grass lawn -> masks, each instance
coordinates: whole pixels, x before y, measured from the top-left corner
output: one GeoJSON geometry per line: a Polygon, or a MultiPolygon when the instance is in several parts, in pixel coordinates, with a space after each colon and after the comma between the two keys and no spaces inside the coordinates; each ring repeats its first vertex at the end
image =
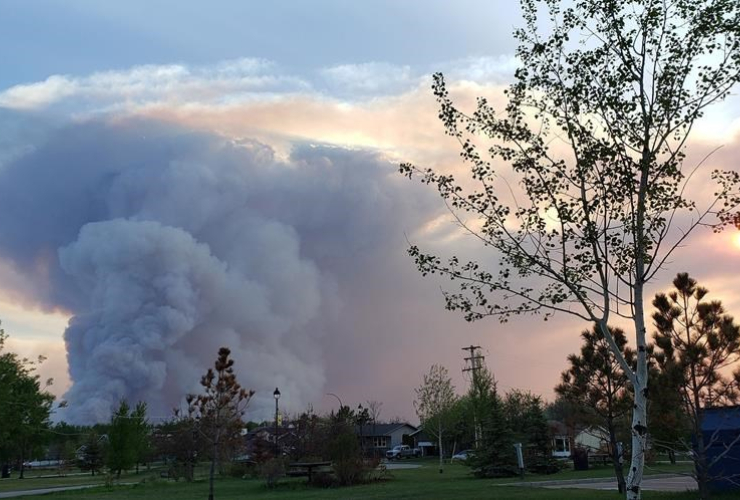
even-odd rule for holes
{"type": "MultiPolygon", "coordinates": [[[[392,478],[384,482],[348,488],[324,489],[309,488],[299,479],[285,480],[274,490],[267,489],[261,480],[252,479],[248,480],[221,478],[216,482],[216,499],[231,499],[254,498],[262,500],[293,499],[418,499],[478,499],[587,500],[616,499],[621,498],[616,492],[568,489],[559,490],[525,487],[502,486],[501,482],[513,482],[509,480],[481,480],[472,478],[467,467],[458,464],[446,465],[444,474],[439,474],[433,461],[424,461],[422,468],[392,471],[392,478]]],[[[47,498],[58,500],[141,500],[154,498],[158,500],[203,500],[207,497],[208,483],[202,479],[192,483],[176,482],[162,480],[154,473],[131,475],[121,478],[125,482],[145,481],[131,486],[103,486],[91,489],[49,494],[47,498]]],[[[608,467],[581,472],[567,471],[551,476],[531,476],[526,480],[555,479],[567,479],[609,476],[608,467]]],[[[665,493],[645,492],[643,497],[648,500],[694,500],[696,493],[665,493]]],[[[70,481],[62,484],[81,484],[78,476],[58,479],[70,481]]],[[[10,480],[4,480],[1,484],[4,491],[10,490],[5,483],[10,480]]]]}

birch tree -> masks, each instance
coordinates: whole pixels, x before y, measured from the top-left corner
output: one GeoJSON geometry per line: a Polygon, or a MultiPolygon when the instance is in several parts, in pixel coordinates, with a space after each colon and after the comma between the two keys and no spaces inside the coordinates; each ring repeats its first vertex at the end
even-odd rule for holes
{"type": "Polygon", "coordinates": [[[640,499],[646,445],[648,381],[644,300],[645,288],[696,227],[709,224],[717,230],[737,223],[739,172],[713,171],[714,195],[696,203],[685,189],[702,162],[686,162],[686,147],[690,134],[707,107],[722,101],[740,78],[740,4],[735,0],[575,0],[564,7],[559,0],[521,0],[525,26],[517,30],[519,67],[506,93],[508,104],[497,110],[484,98],[478,98],[476,109],[469,113],[456,108],[442,74],[435,74],[433,87],[446,133],[460,142],[462,160],[470,165],[471,177],[460,182],[450,174],[402,163],[401,172],[436,187],[459,224],[497,257],[493,264],[439,257],[412,244],[409,251],[422,274],[439,273],[457,281],[458,288],[445,294],[447,309],[462,311],[470,321],[493,316],[505,321],[513,315],[565,313],[598,326],[634,389],[630,475],[627,479],[627,499],[640,499]],[[621,354],[606,324],[617,315],[633,322],[636,363],[634,369],[621,354]]]}
{"type": "Polygon", "coordinates": [[[430,369],[429,373],[424,375],[423,382],[415,391],[416,395],[414,406],[417,414],[425,431],[437,438],[439,453],[439,472],[443,473],[443,434],[446,430],[447,424],[447,417],[457,398],[450,377],[446,368],[440,365],[434,364],[430,369]]]}

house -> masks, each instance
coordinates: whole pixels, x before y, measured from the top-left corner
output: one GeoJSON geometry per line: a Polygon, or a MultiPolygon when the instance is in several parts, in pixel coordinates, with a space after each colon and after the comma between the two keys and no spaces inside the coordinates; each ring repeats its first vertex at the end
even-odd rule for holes
{"type": "Polygon", "coordinates": [[[576,433],[574,440],[575,448],[585,448],[591,453],[602,453],[609,452],[610,446],[610,440],[608,431],[598,426],[592,426],[583,429],[576,433]]]}
{"type": "Polygon", "coordinates": [[[571,455],[572,434],[569,430],[566,425],[561,422],[552,420],[548,422],[548,424],[551,440],[552,456],[555,458],[569,458],[571,455]]]}
{"type": "Polygon", "coordinates": [[[420,428],[409,436],[413,439],[414,448],[420,448],[422,456],[438,455],[437,440],[431,436],[430,436],[422,429],[420,428]]]}
{"type": "MultiPolygon", "coordinates": [[[[275,435],[276,428],[273,426],[260,426],[244,434],[245,448],[242,454],[250,456],[260,452],[258,450],[272,451],[275,450],[275,435]]],[[[281,454],[288,454],[293,451],[297,437],[294,426],[290,425],[277,428],[277,447],[281,454]]]]}
{"type": "Polygon", "coordinates": [[[398,445],[405,444],[410,444],[411,435],[419,429],[411,424],[405,423],[377,424],[370,424],[355,427],[355,431],[360,439],[363,449],[375,451],[382,453],[398,445]],[[404,435],[406,440],[410,443],[404,442],[404,435]]]}

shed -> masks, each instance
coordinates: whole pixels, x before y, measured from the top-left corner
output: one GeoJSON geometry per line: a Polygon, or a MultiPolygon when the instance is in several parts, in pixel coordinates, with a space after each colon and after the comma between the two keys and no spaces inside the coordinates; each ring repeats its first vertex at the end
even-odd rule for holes
{"type": "Polygon", "coordinates": [[[736,491],[740,490],[738,482],[740,475],[740,406],[704,408],[701,428],[706,448],[707,460],[709,466],[710,490],[714,492],[736,491]]]}

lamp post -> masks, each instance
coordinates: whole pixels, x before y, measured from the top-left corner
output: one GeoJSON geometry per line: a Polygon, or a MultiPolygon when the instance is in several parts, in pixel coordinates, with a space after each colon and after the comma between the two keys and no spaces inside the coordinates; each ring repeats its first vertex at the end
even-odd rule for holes
{"type": "Polygon", "coordinates": [[[275,401],[275,456],[277,459],[279,455],[278,444],[278,401],[281,395],[281,394],[277,386],[273,394],[275,401]]]}
{"type": "Polygon", "coordinates": [[[336,394],[332,393],[326,393],[327,396],[332,396],[337,399],[340,405],[340,411],[342,410],[343,404],[340,398],[336,394]]]}

